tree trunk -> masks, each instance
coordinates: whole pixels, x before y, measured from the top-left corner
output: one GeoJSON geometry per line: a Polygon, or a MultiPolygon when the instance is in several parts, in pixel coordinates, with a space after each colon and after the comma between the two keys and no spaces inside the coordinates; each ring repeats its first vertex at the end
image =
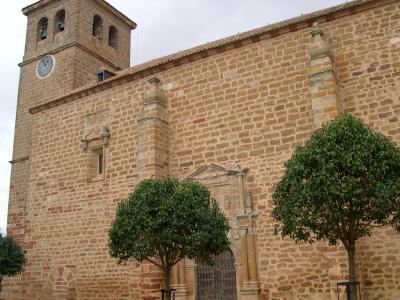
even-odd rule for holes
{"type": "Polygon", "coordinates": [[[169,266],[167,266],[164,271],[165,283],[165,288],[167,291],[165,296],[166,296],[165,300],[171,300],[171,290],[170,292],[171,286],[171,267],[169,266]]]}
{"type": "MultiPolygon", "coordinates": [[[[355,249],[355,245],[351,245],[350,244],[349,249],[347,249],[348,256],[349,274],[349,281],[355,283],[357,280],[356,272],[355,249]]],[[[357,287],[356,285],[352,285],[351,284],[350,289],[351,300],[357,300],[357,287]]]]}
{"type": "Polygon", "coordinates": [[[3,275],[0,275],[0,293],[1,295],[2,287],[3,275]]]}

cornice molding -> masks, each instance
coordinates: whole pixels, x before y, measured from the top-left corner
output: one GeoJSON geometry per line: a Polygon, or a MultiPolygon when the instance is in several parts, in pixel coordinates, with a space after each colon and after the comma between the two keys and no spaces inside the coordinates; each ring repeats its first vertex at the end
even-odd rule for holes
{"type": "Polygon", "coordinates": [[[94,56],[103,62],[111,66],[115,69],[117,70],[121,70],[121,68],[116,65],[112,62],[106,58],[100,55],[94,51],[89,48],[78,42],[72,42],[53,50],[49,51],[44,54],[38,55],[29,59],[25,60],[18,64],[19,67],[26,65],[39,60],[44,56],[47,55],[52,55],[72,47],[77,47],[91,55],[94,56]]]}

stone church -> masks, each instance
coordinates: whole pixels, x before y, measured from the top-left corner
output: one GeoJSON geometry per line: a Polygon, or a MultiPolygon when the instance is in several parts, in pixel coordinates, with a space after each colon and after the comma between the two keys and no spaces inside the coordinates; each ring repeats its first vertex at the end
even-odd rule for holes
{"type": "MultiPolygon", "coordinates": [[[[120,265],[109,256],[107,234],[114,217],[117,203],[128,196],[140,179],[169,176],[199,181],[207,186],[219,203],[230,224],[231,250],[217,257],[215,267],[208,267],[189,260],[182,261],[174,268],[173,281],[177,300],[296,300],[337,300],[336,282],[346,281],[347,257],[343,246],[331,247],[322,242],[312,245],[299,243],[274,235],[274,223],[271,217],[273,187],[283,174],[284,164],[296,146],[304,144],[313,132],[341,112],[350,112],[399,144],[400,140],[400,2],[396,0],[359,0],[274,24],[203,45],[138,65],[130,66],[130,36],[137,24],[103,0],[41,0],[22,9],[28,20],[25,53],[21,65],[8,216],[8,231],[26,250],[27,262],[22,275],[5,279],[1,300],[146,300],[159,299],[163,274],[149,263],[120,265]]],[[[374,236],[359,240],[357,262],[362,299],[400,300],[400,236],[389,227],[374,231],[374,236]]]]}

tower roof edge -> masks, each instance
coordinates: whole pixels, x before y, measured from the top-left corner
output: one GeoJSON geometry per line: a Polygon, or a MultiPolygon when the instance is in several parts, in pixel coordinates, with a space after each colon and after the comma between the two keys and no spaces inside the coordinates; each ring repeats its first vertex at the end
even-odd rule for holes
{"type": "MultiPolygon", "coordinates": [[[[104,0],[93,0],[97,3],[110,11],[117,17],[129,26],[131,30],[135,29],[137,26],[137,24],[113,6],[106,1],[104,0]]],[[[38,1],[33,3],[23,8],[22,7],[22,12],[25,16],[29,16],[32,12],[42,7],[43,6],[53,2],[58,1],[59,0],[40,0],[38,1]]]]}

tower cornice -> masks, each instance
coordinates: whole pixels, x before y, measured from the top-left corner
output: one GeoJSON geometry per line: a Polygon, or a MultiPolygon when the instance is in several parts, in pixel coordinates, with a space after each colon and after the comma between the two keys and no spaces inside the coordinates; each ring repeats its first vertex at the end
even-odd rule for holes
{"type": "Polygon", "coordinates": [[[17,65],[20,67],[26,65],[39,60],[40,59],[44,56],[54,54],[69,48],[73,47],[77,47],[86,52],[94,56],[105,63],[112,66],[113,68],[117,70],[121,70],[121,68],[106,58],[98,54],[94,51],[85,46],[81,43],[77,42],[73,42],[66,44],[63,46],[58,48],[51,51],[49,51],[44,54],[38,55],[34,57],[24,60],[17,65]]]}
{"type": "MultiPolygon", "coordinates": [[[[104,0],[92,0],[94,1],[105,8],[110,11],[118,18],[130,27],[131,31],[137,27],[137,24],[110,4],[104,0]]],[[[22,9],[22,13],[27,16],[31,15],[30,14],[38,9],[42,8],[43,6],[48,5],[53,2],[60,1],[58,0],[41,0],[27,6],[22,9]]]]}

